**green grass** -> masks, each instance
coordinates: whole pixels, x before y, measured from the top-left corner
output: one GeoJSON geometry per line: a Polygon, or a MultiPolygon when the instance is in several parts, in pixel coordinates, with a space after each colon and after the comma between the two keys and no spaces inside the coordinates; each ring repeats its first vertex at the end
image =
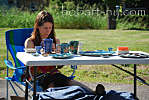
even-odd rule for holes
{"type": "Polygon", "coordinates": [[[83,45],[82,49],[85,50],[101,50],[99,49],[107,50],[108,46],[109,47],[115,48],[113,49],[116,50],[117,46],[127,46],[131,49],[129,50],[138,50],[142,51],[149,52],[149,47],[148,49],[149,42],[148,44],[149,39],[148,37],[149,33],[148,31],[144,31],[128,30],[82,30],[68,29],[64,30],[58,29],[56,30],[57,36],[57,37],[61,39],[61,42],[67,42],[71,40],[79,40],[83,45]]]}
{"type": "MultiPolygon", "coordinates": [[[[146,36],[149,36],[149,32],[147,31],[127,30],[85,30],[67,29],[56,29],[56,35],[61,41],[61,43],[66,42],[68,42],[72,40],[78,40],[83,44],[82,49],[83,50],[107,50],[108,46],[109,47],[115,48],[113,49],[116,50],[117,46],[128,46],[130,50],[135,51],[141,51],[148,52],[149,54],[149,47],[148,49],[149,43],[149,38],[146,36]]],[[[78,70],[76,72],[76,78],[74,79],[81,81],[94,82],[98,82],[117,83],[127,83],[131,84],[133,79],[133,77],[124,72],[121,71],[116,68],[111,66],[112,65],[94,65],[90,66],[84,65],[80,65],[82,66],[78,66],[78,70]]],[[[0,77],[4,78],[6,74],[5,68],[6,68],[3,61],[6,56],[6,50],[4,38],[4,32],[9,29],[5,28],[7,29],[0,29],[0,38],[1,43],[0,54],[1,55],[0,60],[0,77]]],[[[149,81],[149,65],[138,65],[137,68],[138,76],[139,76],[147,80],[148,83],[149,81]]],[[[72,69],[68,66],[65,66],[65,67],[61,69],[61,72],[68,76],[72,73],[72,69]]],[[[131,65],[128,67],[122,67],[132,72],[133,72],[133,66],[131,65]]]]}
{"type": "MultiPolygon", "coordinates": [[[[126,73],[121,71],[118,69],[110,65],[94,65],[90,66],[84,65],[80,65],[76,71],[76,78],[74,79],[81,81],[93,82],[97,82],[114,83],[121,83],[132,84],[133,82],[133,77],[126,73]]],[[[147,75],[149,71],[149,66],[141,65],[140,64],[137,70],[138,71],[137,75],[145,79],[149,82],[148,79],[149,81],[148,75],[147,75]]],[[[61,72],[62,72],[67,75],[71,75],[72,71],[69,67],[70,66],[67,66],[63,68],[61,72]]],[[[133,72],[133,68],[131,67],[124,67],[125,70],[129,70],[129,71],[133,72]]],[[[130,66],[132,66],[131,64],[130,66]]],[[[139,84],[141,84],[140,82],[139,84]]]]}

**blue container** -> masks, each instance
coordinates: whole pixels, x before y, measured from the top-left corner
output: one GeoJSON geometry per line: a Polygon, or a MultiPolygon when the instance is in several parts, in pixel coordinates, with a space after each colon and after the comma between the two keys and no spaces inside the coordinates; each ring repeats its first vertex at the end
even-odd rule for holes
{"type": "Polygon", "coordinates": [[[77,54],[78,52],[79,41],[71,41],[69,42],[70,48],[70,52],[73,54],[77,54]]]}
{"type": "Polygon", "coordinates": [[[69,53],[69,44],[67,43],[63,43],[59,46],[61,46],[61,54],[65,53],[69,53]]]}
{"type": "Polygon", "coordinates": [[[36,52],[39,54],[41,54],[40,50],[42,49],[42,46],[35,46],[36,52]]]}
{"type": "Polygon", "coordinates": [[[43,45],[44,53],[51,53],[52,51],[52,49],[53,39],[43,39],[43,45]]]}

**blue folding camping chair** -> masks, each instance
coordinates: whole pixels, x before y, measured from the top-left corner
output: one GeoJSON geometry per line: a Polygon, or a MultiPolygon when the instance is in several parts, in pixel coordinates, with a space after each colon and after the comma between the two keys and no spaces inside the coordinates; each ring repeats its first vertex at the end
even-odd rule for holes
{"type": "Polygon", "coordinates": [[[7,59],[4,60],[5,63],[7,67],[7,77],[5,78],[7,81],[7,90],[6,92],[7,96],[7,100],[8,100],[8,84],[10,84],[10,86],[11,86],[13,90],[16,95],[17,97],[18,95],[18,94],[12,83],[12,82],[20,89],[24,92],[24,91],[17,83],[21,84],[25,86],[25,82],[23,82],[22,83],[21,78],[26,68],[22,62],[16,58],[16,53],[19,52],[23,52],[24,50],[24,43],[27,38],[30,37],[33,30],[33,28],[27,28],[23,29],[18,29],[6,31],[5,35],[7,50],[7,59]],[[14,70],[13,76],[11,77],[10,78],[9,72],[9,68],[14,70]],[[16,66],[13,66],[9,53],[9,51],[13,59],[13,61],[15,65],[16,66]]]}
{"type": "MultiPolygon", "coordinates": [[[[18,95],[18,94],[12,83],[12,82],[20,89],[24,92],[24,90],[17,84],[15,83],[18,83],[25,86],[26,85],[25,82],[21,81],[21,78],[26,69],[26,66],[19,60],[18,60],[16,56],[17,52],[24,52],[24,43],[27,38],[30,37],[33,30],[33,28],[26,28],[22,29],[18,29],[10,30],[6,31],[5,35],[7,50],[7,59],[4,60],[5,63],[7,67],[7,77],[5,78],[7,81],[7,94],[6,92],[7,96],[7,100],[8,100],[8,84],[10,84],[10,86],[11,86],[13,90],[16,95],[17,97],[18,95]],[[9,75],[9,68],[14,70],[13,76],[11,78],[9,75]],[[15,65],[14,67],[13,64],[11,61],[12,59],[10,58],[9,51],[13,59],[13,61],[15,65]]],[[[71,68],[74,69],[72,75],[70,77],[72,80],[75,76],[74,75],[75,71],[77,68],[77,66],[71,65],[71,68]]],[[[41,91],[41,89],[37,84],[37,91],[41,91]]],[[[27,87],[31,88],[32,87],[31,84],[27,87]]]]}

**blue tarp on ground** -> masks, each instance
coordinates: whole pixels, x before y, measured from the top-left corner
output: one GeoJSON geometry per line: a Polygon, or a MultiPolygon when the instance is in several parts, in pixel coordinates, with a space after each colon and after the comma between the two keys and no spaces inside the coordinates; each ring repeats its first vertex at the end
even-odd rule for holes
{"type": "Polygon", "coordinates": [[[50,88],[45,91],[46,92],[40,92],[42,93],[38,94],[38,100],[49,100],[60,99],[69,100],[67,99],[72,100],[136,100],[133,98],[133,94],[132,93],[124,92],[118,92],[113,90],[106,92],[106,95],[104,96],[99,97],[96,95],[79,86],[65,86],[67,87],[62,87],[50,88]]]}

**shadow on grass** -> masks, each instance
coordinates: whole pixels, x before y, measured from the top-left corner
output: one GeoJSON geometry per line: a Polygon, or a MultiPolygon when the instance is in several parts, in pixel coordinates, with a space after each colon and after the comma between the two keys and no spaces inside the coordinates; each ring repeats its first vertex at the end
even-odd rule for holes
{"type": "Polygon", "coordinates": [[[145,31],[149,31],[149,29],[145,29],[137,28],[130,28],[128,29],[124,29],[127,30],[132,30],[145,31]]]}

